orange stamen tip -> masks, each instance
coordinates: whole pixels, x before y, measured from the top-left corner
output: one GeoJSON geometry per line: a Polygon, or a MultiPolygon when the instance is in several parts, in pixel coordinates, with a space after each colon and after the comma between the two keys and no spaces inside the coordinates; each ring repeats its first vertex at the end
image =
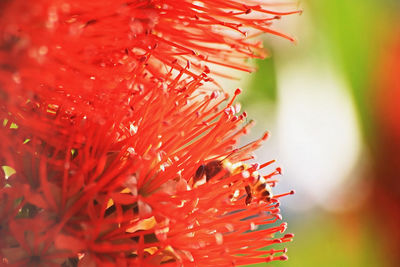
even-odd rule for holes
{"type": "Polygon", "coordinates": [[[292,233],[288,233],[290,234],[285,234],[283,237],[283,238],[288,239],[289,238],[290,239],[294,237],[294,234],[292,233]]]}
{"type": "Polygon", "coordinates": [[[237,88],[235,91],[235,95],[238,95],[243,91],[239,88],[237,88]]]}
{"type": "Polygon", "coordinates": [[[288,260],[288,257],[285,255],[281,255],[279,258],[279,260],[284,261],[288,260]]]}
{"type": "Polygon", "coordinates": [[[239,118],[238,116],[233,116],[235,117],[232,117],[231,121],[234,122],[240,119],[239,118]]]}
{"type": "Polygon", "coordinates": [[[267,132],[263,135],[262,140],[263,141],[267,140],[270,134],[271,133],[267,132]]]}
{"type": "Polygon", "coordinates": [[[213,91],[210,96],[212,100],[213,99],[214,99],[218,97],[219,96],[219,92],[217,91],[213,91]]]}

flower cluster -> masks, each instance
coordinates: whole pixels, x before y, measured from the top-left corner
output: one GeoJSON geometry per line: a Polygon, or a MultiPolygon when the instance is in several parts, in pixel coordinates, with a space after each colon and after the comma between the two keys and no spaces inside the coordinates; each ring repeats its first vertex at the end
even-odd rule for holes
{"type": "Polygon", "coordinates": [[[251,153],[266,139],[267,135],[241,148],[237,148],[238,138],[246,133],[254,122],[247,122],[246,115],[234,101],[240,90],[232,97],[215,88],[214,75],[224,75],[213,71],[205,64],[210,63],[243,70],[251,70],[241,63],[243,58],[264,56],[259,43],[250,38],[263,32],[293,39],[270,28],[272,20],[297,12],[280,12],[269,10],[275,6],[258,1],[227,0],[221,1],[158,0],[116,1],[43,0],[31,1],[14,0],[0,2],[0,140],[0,237],[0,261],[7,266],[182,266],[216,266],[239,265],[286,259],[285,249],[260,250],[268,245],[290,241],[293,234],[274,236],[285,231],[286,223],[280,223],[279,198],[285,195],[270,195],[269,188],[277,182],[273,177],[281,172],[279,168],[269,173],[261,169],[272,163],[249,165],[242,163],[252,157],[251,153]],[[222,167],[210,175],[209,162],[216,162],[222,167]],[[269,228],[256,231],[259,225],[274,224],[269,228]],[[237,166],[228,168],[227,163],[237,166]]]}

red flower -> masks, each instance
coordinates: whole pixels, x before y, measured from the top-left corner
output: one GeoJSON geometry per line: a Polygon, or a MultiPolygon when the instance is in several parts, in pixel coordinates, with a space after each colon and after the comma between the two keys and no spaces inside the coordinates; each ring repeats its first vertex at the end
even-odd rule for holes
{"type": "MultiPolygon", "coordinates": [[[[143,75],[148,75],[158,79],[166,79],[165,72],[173,68],[192,76],[211,69],[202,63],[214,63],[243,70],[251,70],[235,58],[262,57],[264,53],[260,41],[252,41],[251,37],[266,32],[294,40],[288,36],[271,29],[271,23],[281,16],[300,12],[301,11],[281,12],[265,9],[272,7],[261,1],[244,1],[235,0],[217,1],[211,0],[193,1],[185,0],[121,1],[39,0],[34,2],[14,1],[3,5],[0,21],[2,28],[2,51],[0,57],[8,61],[4,68],[8,70],[18,68],[20,73],[14,79],[29,79],[31,83],[36,82],[38,86],[47,86],[54,90],[66,90],[70,93],[78,93],[89,98],[97,91],[111,91],[119,86],[130,86],[142,78],[137,73],[138,68],[144,68],[143,75]],[[185,68],[190,62],[192,69],[185,68]]],[[[7,88],[15,89],[10,83],[7,88]]]]}
{"type": "Polygon", "coordinates": [[[246,6],[236,1],[212,2],[170,1],[116,1],[110,2],[52,1],[40,0],[33,4],[22,1],[3,2],[0,20],[0,117],[3,123],[0,132],[0,164],[15,169],[15,174],[3,173],[0,191],[0,236],[0,254],[5,264],[48,266],[96,266],[208,265],[213,266],[239,265],[286,259],[285,250],[259,250],[271,244],[289,241],[293,235],[273,236],[286,229],[286,223],[276,224],[281,219],[278,208],[280,195],[272,196],[269,187],[276,184],[272,177],[280,173],[279,168],[261,178],[257,171],[271,164],[248,166],[243,163],[268,135],[242,148],[236,148],[238,138],[247,132],[252,122],[242,126],[246,117],[232,99],[221,109],[221,103],[229,99],[227,95],[207,89],[209,69],[199,74],[200,65],[191,72],[190,66],[180,67],[181,60],[225,61],[228,54],[245,55],[246,40],[213,30],[216,25],[224,25],[238,31],[238,23],[268,32],[269,22],[245,18],[251,10],[268,13],[259,6],[246,6]],[[211,44],[232,45],[236,41],[235,53],[223,49],[218,55],[211,44]],[[189,52],[188,47],[207,54],[208,58],[189,52]],[[272,224],[271,228],[255,231],[259,225],[272,224]],[[210,174],[210,161],[220,166],[210,174]]]}

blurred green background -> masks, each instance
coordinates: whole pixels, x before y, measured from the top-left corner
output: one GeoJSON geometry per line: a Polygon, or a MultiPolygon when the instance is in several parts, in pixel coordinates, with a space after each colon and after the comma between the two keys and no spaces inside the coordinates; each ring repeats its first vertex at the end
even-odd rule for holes
{"type": "Polygon", "coordinates": [[[282,212],[289,225],[288,232],[296,233],[294,242],[287,244],[289,261],[266,264],[272,266],[400,266],[400,81],[400,18],[400,0],[338,0],[334,1],[304,0],[299,4],[304,13],[300,16],[284,17],[275,27],[296,37],[298,41],[295,45],[279,38],[268,36],[265,42],[271,56],[266,60],[254,60],[259,71],[245,77],[241,85],[245,90],[239,101],[251,117],[259,123],[243,143],[258,138],[265,129],[272,133],[270,140],[257,153],[257,162],[265,162],[274,157],[285,172],[275,191],[285,192],[293,188],[297,194],[282,199],[282,212]]]}

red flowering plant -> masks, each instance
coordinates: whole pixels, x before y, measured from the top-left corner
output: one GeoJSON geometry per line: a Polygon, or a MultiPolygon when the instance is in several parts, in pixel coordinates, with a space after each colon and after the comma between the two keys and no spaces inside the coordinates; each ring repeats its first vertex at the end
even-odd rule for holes
{"type": "Polygon", "coordinates": [[[253,122],[245,123],[246,115],[234,101],[239,89],[231,99],[227,94],[216,89],[207,62],[245,70],[251,68],[235,64],[237,59],[263,56],[260,43],[250,41],[250,37],[266,32],[292,39],[270,28],[271,22],[281,16],[296,13],[271,11],[263,1],[188,1],[109,1],[41,0],[33,2],[14,0],[0,3],[0,139],[1,186],[0,191],[0,254],[2,264],[8,266],[213,266],[240,265],[286,259],[285,249],[261,250],[272,244],[290,241],[293,234],[284,234],[286,223],[280,223],[279,198],[292,192],[279,195],[271,194],[279,168],[271,172],[260,170],[274,162],[249,165],[244,163],[268,135],[242,147],[237,147],[239,137],[247,132],[253,122]],[[259,225],[271,224],[270,228],[256,231],[259,225]]]}

